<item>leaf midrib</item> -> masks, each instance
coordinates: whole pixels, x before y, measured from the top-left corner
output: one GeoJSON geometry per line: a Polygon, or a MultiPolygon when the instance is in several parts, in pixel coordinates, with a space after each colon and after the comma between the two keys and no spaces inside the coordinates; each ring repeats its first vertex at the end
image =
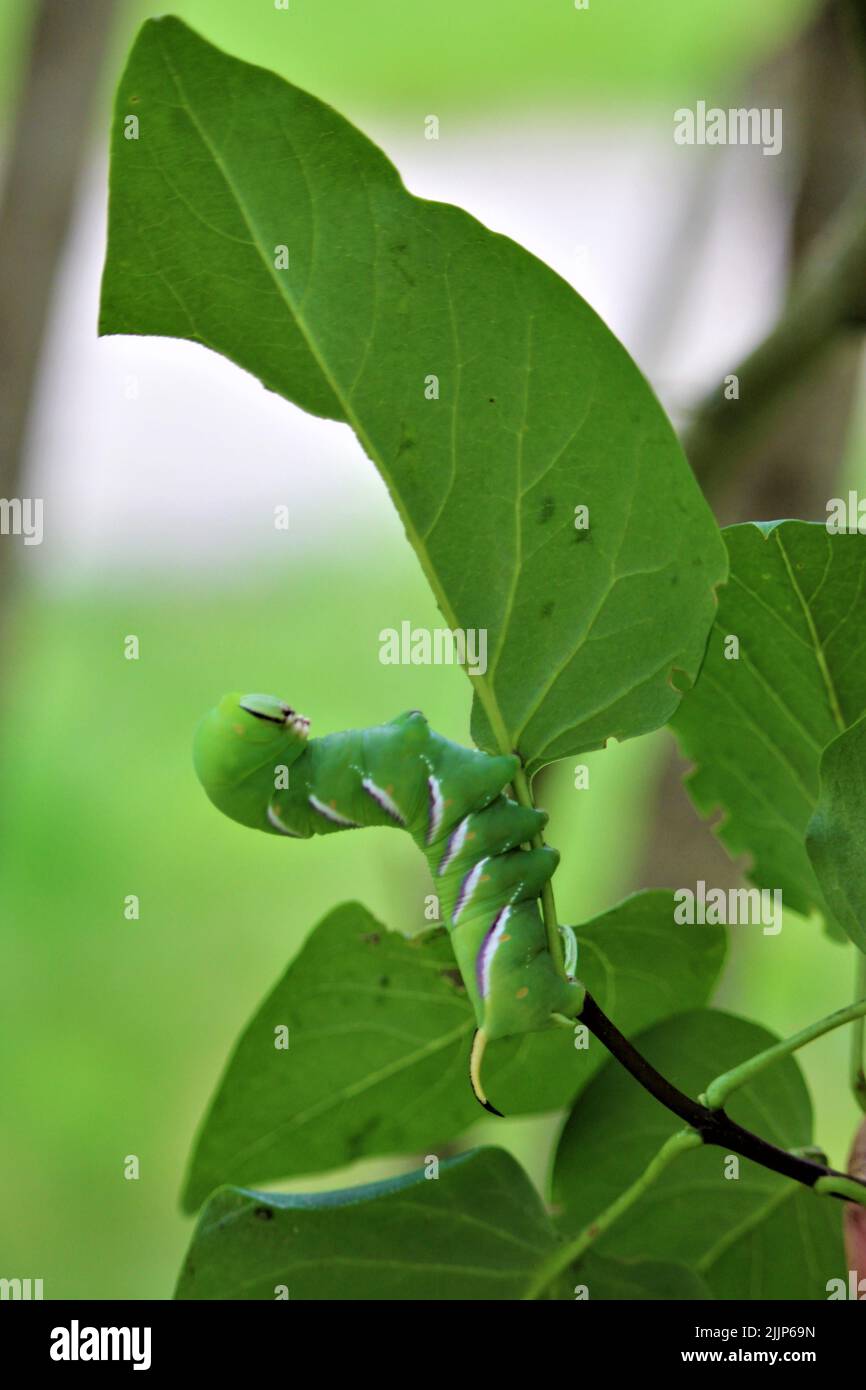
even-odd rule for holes
{"type": "MultiPolygon", "coordinates": [[[[824,683],[832,715],[839,731],[844,732],[847,727],[842,713],[834,683],[826,659],[824,651],[810,607],[798,583],[787,553],[782,543],[778,528],[773,534],[792,586],[800,603],[814,647],[816,661],[824,683]]],[[[827,535],[828,546],[830,539],[827,535]]]]}

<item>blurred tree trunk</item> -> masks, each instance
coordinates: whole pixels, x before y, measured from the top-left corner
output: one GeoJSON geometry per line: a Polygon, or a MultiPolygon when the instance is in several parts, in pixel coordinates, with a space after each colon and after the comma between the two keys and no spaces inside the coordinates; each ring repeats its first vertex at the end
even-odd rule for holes
{"type": "MultiPolygon", "coordinates": [[[[790,267],[792,279],[819,236],[866,171],[866,109],[863,72],[846,2],[831,0],[788,52],[779,56],[762,87],[762,104],[768,103],[767,87],[781,88],[786,121],[793,112],[800,127],[801,173],[790,222],[790,267]]],[[[714,500],[721,525],[745,520],[793,517],[825,519],[827,499],[834,495],[856,401],[862,354],[860,334],[838,335],[808,378],[796,384],[769,425],[740,458],[733,480],[721,486],[714,500]]],[[[701,879],[723,887],[732,886],[740,876],[716,838],[692,807],[681,781],[688,765],[673,751],[662,774],[644,860],[633,884],[640,887],[683,885],[701,879]]]]}
{"type": "MultiPolygon", "coordinates": [[[[34,16],[28,68],[21,86],[14,128],[6,150],[0,220],[0,497],[22,497],[26,436],[45,329],[48,321],[54,284],[71,217],[79,175],[87,147],[92,99],[100,74],[115,4],[110,0],[39,0],[34,16]]],[[[0,536],[0,601],[5,611],[15,542],[0,536]]]]}

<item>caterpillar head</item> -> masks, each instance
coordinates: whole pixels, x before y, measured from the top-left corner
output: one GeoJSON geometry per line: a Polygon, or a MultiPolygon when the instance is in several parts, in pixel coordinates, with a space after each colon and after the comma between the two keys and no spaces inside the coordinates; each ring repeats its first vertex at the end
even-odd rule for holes
{"type": "Polygon", "coordinates": [[[202,720],[196,732],[194,744],[194,764],[198,777],[211,801],[226,814],[242,823],[259,828],[276,784],[275,780],[280,769],[291,767],[305,750],[310,721],[275,696],[256,694],[242,695],[234,692],[226,695],[202,720]]]}
{"type": "Polygon", "coordinates": [[[302,752],[309,732],[310,720],[297,712],[276,696],[258,694],[227,696],[221,701],[220,709],[229,701],[229,716],[239,720],[245,736],[251,741],[260,744],[276,737],[281,746],[289,744],[297,748],[295,758],[302,752]]]}

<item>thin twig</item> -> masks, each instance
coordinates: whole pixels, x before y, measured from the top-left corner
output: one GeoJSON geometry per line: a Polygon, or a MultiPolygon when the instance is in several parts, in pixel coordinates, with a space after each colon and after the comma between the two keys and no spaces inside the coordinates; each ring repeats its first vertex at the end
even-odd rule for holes
{"type": "Polygon", "coordinates": [[[767,1067],[787,1056],[812,1041],[839,1027],[854,1022],[861,1025],[866,1012],[866,997],[808,1026],[796,1034],[776,1044],[715,1079],[707,1089],[704,1099],[708,1107],[713,1110],[722,1108],[730,1095],[767,1067]]]}

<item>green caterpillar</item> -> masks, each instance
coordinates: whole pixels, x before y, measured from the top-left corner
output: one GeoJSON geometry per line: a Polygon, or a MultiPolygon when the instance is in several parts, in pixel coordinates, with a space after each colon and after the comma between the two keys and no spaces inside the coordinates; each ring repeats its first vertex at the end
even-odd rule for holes
{"type": "Polygon", "coordinates": [[[572,930],[562,927],[566,976],[560,974],[550,953],[537,899],[558,864],[558,852],[548,847],[522,849],[546,825],[546,813],[517,803],[504,794],[520,764],[514,755],[493,756],[462,747],[434,733],[420,711],[411,711],[379,727],[341,732],[309,740],[309,721],[274,696],[228,694],[202,721],[195,736],[195,770],[209,798],[222,812],[243,825],[299,839],[367,826],[394,826],[407,830],[424,854],[435,881],[460,972],[474,1008],[478,1026],[469,1074],[476,1096],[487,1109],[499,1114],[486,1098],[480,1080],[481,1059],[486,1041],[552,1027],[551,1014],[577,1017],[584,1003],[584,988],[572,977],[578,951],[572,930]]]}

